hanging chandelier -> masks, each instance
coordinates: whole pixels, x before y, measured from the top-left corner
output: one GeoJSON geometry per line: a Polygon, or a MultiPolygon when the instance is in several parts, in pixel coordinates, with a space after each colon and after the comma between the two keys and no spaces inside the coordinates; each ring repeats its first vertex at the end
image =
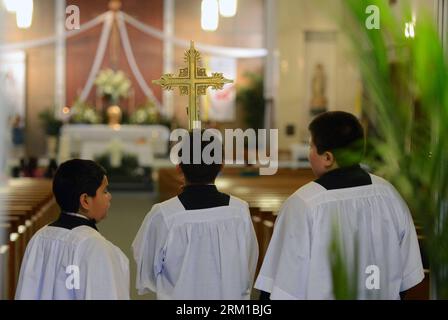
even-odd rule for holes
{"type": "Polygon", "coordinates": [[[214,31],[218,29],[219,23],[219,16],[226,17],[232,17],[236,15],[237,9],[238,0],[202,0],[201,9],[201,26],[203,30],[208,31],[214,31]]]}
{"type": "Polygon", "coordinates": [[[218,0],[202,0],[201,9],[201,26],[203,30],[208,31],[214,31],[218,28],[219,22],[219,15],[218,0]]]}
{"type": "Polygon", "coordinates": [[[33,9],[34,9],[33,0],[3,0],[5,6],[7,11],[16,14],[16,23],[19,28],[24,29],[28,28],[32,25],[33,9]]]}
{"type": "Polygon", "coordinates": [[[236,15],[237,9],[237,0],[219,0],[219,7],[220,15],[224,17],[232,17],[236,15]]]}

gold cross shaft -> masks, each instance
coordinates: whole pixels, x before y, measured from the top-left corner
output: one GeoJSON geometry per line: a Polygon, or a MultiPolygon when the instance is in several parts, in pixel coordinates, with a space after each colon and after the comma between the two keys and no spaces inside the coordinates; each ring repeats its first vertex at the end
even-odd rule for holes
{"type": "Polygon", "coordinates": [[[186,50],[184,59],[187,65],[188,66],[179,70],[179,75],[177,78],[172,74],[163,74],[159,80],[154,80],[153,83],[162,86],[162,89],[171,90],[175,87],[179,87],[180,93],[182,95],[189,95],[189,104],[187,110],[189,121],[189,130],[200,127],[199,109],[197,101],[198,96],[206,94],[206,89],[211,86],[214,90],[222,89],[225,83],[233,83],[233,80],[225,79],[222,73],[212,73],[212,76],[208,76],[205,68],[199,67],[198,65],[201,58],[199,52],[195,49],[193,40],[191,42],[190,48],[187,52],[186,50]]]}

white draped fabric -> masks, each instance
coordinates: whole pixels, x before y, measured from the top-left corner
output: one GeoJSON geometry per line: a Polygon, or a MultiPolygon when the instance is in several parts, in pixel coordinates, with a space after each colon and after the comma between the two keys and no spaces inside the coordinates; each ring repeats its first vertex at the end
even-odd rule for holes
{"type": "Polygon", "coordinates": [[[152,91],[146,82],[136,62],[130,42],[129,38],[121,11],[118,16],[118,23],[121,40],[123,45],[126,57],[128,61],[130,67],[140,87],[144,93],[147,98],[154,103],[154,105],[158,108],[159,112],[162,112],[162,107],[160,103],[154,95],[152,91]]]}
{"type": "MultiPolygon", "coordinates": [[[[205,54],[215,55],[220,56],[232,58],[238,58],[242,59],[247,58],[256,58],[265,57],[267,54],[267,50],[263,48],[250,48],[228,47],[209,45],[199,42],[195,42],[195,48],[205,54]]],[[[174,37],[166,36],[163,31],[140,22],[136,19],[125,13],[122,13],[126,21],[133,26],[144,33],[164,41],[171,41],[177,46],[188,48],[190,47],[190,40],[181,39],[174,37]]]]}
{"type": "MultiPolygon", "coordinates": [[[[190,41],[171,36],[158,29],[145,24],[123,12],[119,11],[116,15],[120,33],[120,37],[124,48],[126,57],[133,73],[140,87],[148,99],[156,105],[160,112],[162,112],[161,103],[157,99],[151,89],[146,82],[137,65],[128,36],[125,23],[128,23],[144,33],[148,35],[164,41],[168,41],[173,43],[177,46],[188,48],[190,41]]],[[[80,96],[80,101],[86,100],[93,86],[95,78],[98,73],[102,63],[111,31],[113,20],[115,16],[112,11],[108,11],[83,24],[79,30],[74,30],[66,32],[61,36],[67,38],[71,38],[96,26],[103,23],[103,27],[96,53],[88,78],[80,96]]],[[[226,47],[209,45],[197,42],[194,46],[205,54],[218,56],[243,59],[265,57],[268,53],[266,49],[250,48],[226,47]]],[[[59,37],[54,35],[45,38],[3,45],[0,45],[0,53],[9,51],[20,50],[55,44],[59,37]]]]}
{"type": "Polygon", "coordinates": [[[105,20],[103,26],[102,31],[95,56],[88,78],[79,98],[81,102],[86,100],[94,84],[97,75],[101,67],[101,64],[104,58],[111,30],[112,29],[113,17],[109,12],[105,17],[105,20]]]}

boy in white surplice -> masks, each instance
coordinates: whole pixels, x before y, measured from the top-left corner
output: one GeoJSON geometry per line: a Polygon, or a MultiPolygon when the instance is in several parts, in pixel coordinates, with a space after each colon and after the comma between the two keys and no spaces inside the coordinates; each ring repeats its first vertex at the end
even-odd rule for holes
{"type": "Polygon", "coordinates": [[[348,113],[335,111],[321,114],[312,121],[309,127],[311,133],[310,162],[317,179],[300,188],[283,204],[274,227],[274,231],[255,286],[264,293],[269,293],[271,299],[334,299],[329,247],[332,242],[335,223],[340,232],[338,238],[344,261],[348,268],[358,265],[357,271],[350,273],[357,284],[357,298],[362,299],[400,299],[400,293],[409,289],[423,280],[424,274],[416,232],[411,215],[406,204],[391,184],[381,178],[366,172],[359,165],[363,155],[365,144],[363,129],[357,118],[348,113]],[[372,269],[377,271],[378,283],[372,286],[365,283],[372,269]]]}
{"type": "MultiPolygon", "coordinates": [[[[157,299],[249,299],[253,282],[258,256],[258,246],[247,203],[237,198],[219,192],[214,184],[215,179],[222,168],[221,163],[206,164],[202,158],[200,164],[193,164],[193,132],[188,137],[191,148],[189,163],[181,162],[179,166],[185,178],[185,186],[179,195],[164,202],[155,205],[145,218],[132,246],[137,267],[137,277],[136,284],[139,294],[144,294],[150,290],[157,293],[157,299]]],[[[211,141],[202,141],[199,149],[201,153],[211,141]]]]}
{"type": "Polygon", "coordinates": [[[25,300],[102,300],[129,299],[129,261],[122,251],[102,236],[97,230],[96,223],[102,220],[106,217],[110,205],[111,195],[107,190],[108,182],[105,170],[93,161],[87,160],[74,159],[61,164],[56,173],[53,182],[53,192],[57,202],[61,209],[61,213],[58,219],[49,225],[42,228],[34,235],[27,247],[22,264],[16,294],[16,299],[25,300]]]}

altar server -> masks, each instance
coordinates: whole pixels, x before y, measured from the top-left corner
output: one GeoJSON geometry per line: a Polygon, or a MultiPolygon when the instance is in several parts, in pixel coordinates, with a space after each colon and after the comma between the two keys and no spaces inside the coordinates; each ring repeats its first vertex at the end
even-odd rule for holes
{"type": "Polygon", "coordinates": [[[350,298],[369,299],[400,299],[400,294],[416,285],[423,280],[424,275],[418,241],[412,217],[406,204],[392,185],[380,177],[368,173],[359,166],[364,150],[364,132],[358,120],[351,114],[336,111],[322,114],[315,118],[309,126],[311,134],[310,162],[317,179],[307,184],[298,190],[283,204],[274,227],[273,235],[256,282],[255,287],[270,295],[270,299],[334,299],[336,291],[342,288],[333,286],[332,261],[338,251],[348,276],[347,287],[354,286],[354,295],[350,298]]]}
{"type": "Polygon", "coordinates": [[[56,172],[53,183],[53,191],[57,202],[61,209],[61,213],[58,220],[43,228],[34,235],[27,247],[25,255],[22,263],[16,295],[16,299],[38,300],[54,300],[65,299],[69,300],[100,299],[129,299],[129,261],[120,249],[104,238],[97,230],[96,223],[106,218],[112,196],[107,190],[108,182],[104,169],[92,161],[75,159],[63,163],[56,172]]]}
{"type": "Polygon", "coordinates": [[[182,161],[179,167],[185,178],[185,186],[179,195],[161,203],[155,205],[145,218],[132,246],[137,267],[137,277],[136,284],[139,294],[144,294],[150,290],[157,293],[157,299],[249,299],[251,292],[258,255],[258,246],[247,203],[235,197],[219,192],[214,182],[216,177],[222,168],[222,162],[206,164],[203,159],[197,164],[193,164],[194,151],[202,153],[211,141],[203,141],[195,148],[194,133],[185,136],[190,153],[189,161],[182,161]]]}

